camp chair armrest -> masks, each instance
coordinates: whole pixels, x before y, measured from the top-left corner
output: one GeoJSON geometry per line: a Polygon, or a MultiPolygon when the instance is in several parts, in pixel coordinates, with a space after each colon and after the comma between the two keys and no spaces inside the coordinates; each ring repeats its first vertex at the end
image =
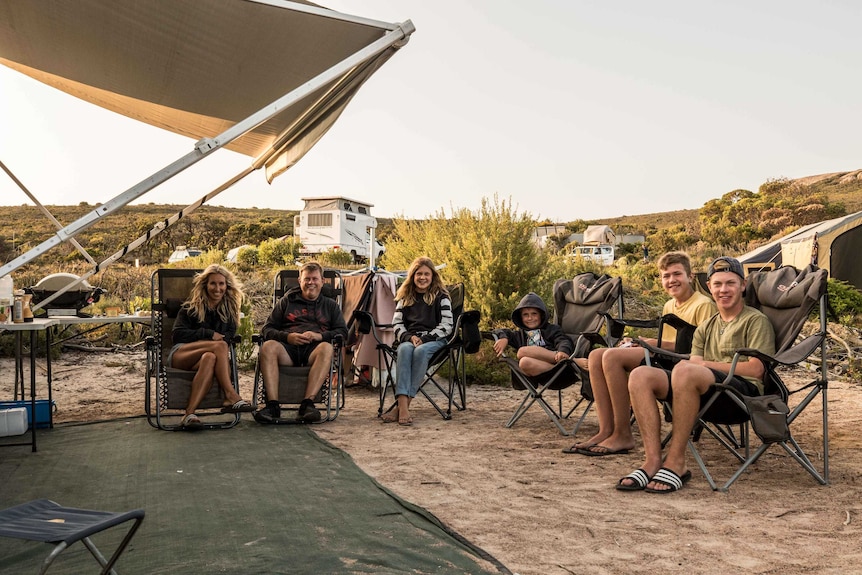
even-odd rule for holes
{"type": "Polygon", "coordinates": [[[791,366],[796,365],[811,355],[822,344],[826,337],[826,333],[818,332],[807,337],[795,345],[775,355],[774,360],[779,363],[786,366],[791,366]]]}
{"type": "Polygon", "coordinates": [[[686,360],[690,358],[690,354],[682,354],[652,345],[643,340],[635,337],[632,341],[640,347],[643,348],[646,356],[654,355],[668,358],[677,361],[686,360]]]}
{"type": "Polygon", "coordinates": [[[257,345],[261,345],[263,341],[263,338],[261,334],[252,334],[251,339],[253,343],[257,345]]]}
{"type": "Polygon", "coordinates": [[[597,332],[584,332],[580,334],[580,338],[581,337],[589,342],[591,346],[608,347],[608,343],[604,336],[603,336],[597,332]]]}
{"type": "Polygon", "coordinates": [[[734,357],[733,364],[734,368],[738,358],[745,357],[750,357],[758,359],[766,364],[770,364],[775,362],[776,358],[756,349],[750,348],[741,348],[736,351],[734,357]]]}
{"type": "Polygon", "coordinates": [[[145,345],[146,347],[151,349],[155,348],[155,344],[156,340],[154,336],[150,335],[149,335],[145,337],[145,345]]]}
{"type": "Polygon", "coordinates": [[[633,319],[615,318],[606,312],[597,312],[605,318],[609,325],[617,324],[624,327],[631,327],[641,329],[652,329],[658,327],[660,319],[633,319]]]}
{"type": "Polygon", "coordinates": [[[674,314],[670,313],[671,314],[666,314],[660,317],[656,325],[661,324],[667,325],[674,328],[678,330],[680,329],[694,327],[688,322],[684,320],[678,316],[674,314]]]}
{"type": "Polygon", "coordinates": [[[242,336],[239,334],[234,334],[234,336],[230,339],[229,343],[233,345],[239,345],[242,341],[242,336]]]}
{"type": "Polygon", "coordinates": [[[344,337],[339,334],[333,336],[330,342],[334,349],[339,350],[344,344],[344,337]]]}
{"type": "MultiPolygon", "coordinates": [[[[482,331],[481,334],[482,339],[488,340],[494,342],[498,341],[500,339],[495,333],[488,331],[482,331]]],[[[508,357],[505,351],[497,359],[500,361],[505,361],[508,357]]]]}

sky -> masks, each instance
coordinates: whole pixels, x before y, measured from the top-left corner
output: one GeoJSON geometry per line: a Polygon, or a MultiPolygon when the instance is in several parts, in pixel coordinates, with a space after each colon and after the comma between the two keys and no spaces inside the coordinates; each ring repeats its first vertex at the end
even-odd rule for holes
{"type": "MultiPolygon", "coordinates": [[[[726,0],[672,1],[532,0],[525,2],[495,0],[319,0],[322,5],[338,11],[389,22],[412,21],[416,29],[409,42],[364,85],[330,132],[292,169],[268,185],[261,169],[213,200],[213,205],[301,210],[303,197],[341,195],[372,203],[374,216],[422,218],[462,208],[479,209],[483,199],[510,201],[518,211],[557,223],[695,208],[738,188],[754,191],[766,180],[855,170],[862,167],[862,76],[859,72],[861,4],[853,0],[726,0]]],[[[104,203],[193,149],[193,141],[95,107],[0,66],[0,158],[42,204],[104,203]]],[[[204,160],[207,169],[178,177],[135,202],[190,204],[249,164],[250,159],[223,149],[219,161],[204,160]]],[[[31,201],[0,171],[0,205],[20,205],[31,201]]]]}

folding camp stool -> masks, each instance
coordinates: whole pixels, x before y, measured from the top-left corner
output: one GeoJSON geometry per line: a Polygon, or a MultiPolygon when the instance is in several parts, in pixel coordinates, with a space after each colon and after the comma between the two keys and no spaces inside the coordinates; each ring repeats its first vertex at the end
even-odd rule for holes
{"type": "Polygon", "coordinates": [[[39,499],[0,511],[0,536],[55,544],[54,548],[42,564],[39,574],[44,574],[59,554],[77,541],[82,542],[103,568],[100,573],[116,575],[113,567],[133,537],[144,518],[145,512],[141,509],[120,513],[64,507],[48,499],[39,499]],[[135,521],[108,561],[90,540],[90,536],[129,521],[135,521]]]}

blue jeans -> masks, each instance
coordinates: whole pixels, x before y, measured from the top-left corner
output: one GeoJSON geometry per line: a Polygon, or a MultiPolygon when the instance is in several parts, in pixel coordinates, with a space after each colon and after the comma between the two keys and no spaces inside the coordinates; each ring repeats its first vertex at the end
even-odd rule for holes
{"type": "Polygon", "coordinates": [[[433,354],[445,346],[446,342],[441,340],[421,344],[418,348],[410,342],[402,343],[397,347],[396,374],[396,385],[395,390],[396,396],[405,395],[411,398],[415,396],[424,378],[428,367],[429,361],[433,354]]]}

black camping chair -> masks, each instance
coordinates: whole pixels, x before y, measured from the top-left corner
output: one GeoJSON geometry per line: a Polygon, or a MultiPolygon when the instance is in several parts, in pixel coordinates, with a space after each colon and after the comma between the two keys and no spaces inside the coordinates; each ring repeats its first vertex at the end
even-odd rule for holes
{"type": "Polygon", "coordinates": [[[62,551],[79,541],[87,548],[102,568],[100,573],[117,575],[113,568],[135,534],[144,518],[146,512],[142,509],[120,513],[65,507],[47,499],[40,499],[5,509],[0,512],[0,537],[5,537],[53,544],[54,548],[42,564],[39,574],[44,574],[62,551]],[[91,539],[92,536],[130,521],[134,521],[109,559],[106,559],[91,539]]]}
{"type": "MultiPolygon", "coordinates": [[[[458,411],[466,410],[466,354],[472,354],[478,351],[481,340],[479,329],[480,313],[474,310],[464,311],[465,290],[463,284],[447,285],[452,305],[454,328],[445,345],[431,357],[425,377],[418,390],[430,403],[440,416],[447,420],[451,419],[453,406],[458,411]]],[[[360,333],[372,334],[377,342],[380,365],[384,366],[385,376],[380,388],[380,401],[378,409],[378,416],[393,409],[396,404],[392,403],[386,408],[387,391],[391,391],[390,395],[394,398],[395,392],[397,348],[385,342],[381,336],[381,330],[391,328],[392,324],[377,324],[370,313],[357,311],[356,316],[360,333]]]]}
{"type": "MultiPolygon", "coordinates": [[[[159,429],[175,431],[182,429],[181,423],[168,423],[181,420],[191,392],[191,384],[197,372],[171,368],[166,362],[172,346],[171,333],[181,306],[191,291],[193,279],[202,270],[190,269],[165,269],[157,269],[151,277],[151,333],[146,339],[147,361],[146,377],[145,410],[149,424],[159,429]]],[[[216,380],[195,413],[202,419],[204,429],[225,429],[235,426],[240,420],[240,413],[222,414],[221,409],[226,398],[216,380]]],[[[236,345],[242,340],[238,334],[233,341],[228,342],[231,368],[231,379],[234,387],[239,393],[239,384],[236,356],[236,345]]]]}
{"type": "MultiPolygon", "coordinates": [[[[554,321],[574,341],[574,351],[568,359],[560,362],[546,372],[532,377],[520,370],[517,359],[505,355],[500,359],[507,364],[510,370],[513,389],[525,391],[524,398],[505,426],[510,429],[535,403],[539,405],[563,435],[574,435],[581,426],[593,403],[593,399],[588,372],[580,368],[574,360],[581,358],[586,358],[594,345],[613,346],[622,334],[622,328],[617,326],[612,333],[606,322],[607,312],[617,305],[619,317],[623,317],[623,287],[621,278],[587,272],[572,279],[561,279],[556,281],[553,289],[555,306],[554,321]],[[564,415],[562,391],[581,380],[580,397],[571,409],[564,415]],[[582,406],[583,410],[572,432],[566,431],[563,422],[582,406]],[[556,393],[556,407],[552,407],[545,395],[556,393]]],[[[485,338],[494,339],[493,334],[483,334],[485,338]]]]}
{"type": "Polygon", "coordinates": [[[765,364],[764,395],[753,398],[747,397],[724,383],[716,384],[715,390],[700,410],[695,428],[699,428],[715,439],[737,459],[740,466],[720,489],[713,479],[692,437],[689,441],[689,448],[712,489],[725,491],[774,444],[779,445],[820,484],[827,484],[829,471],[827,398],[828,380],[826,353],[827,323],[826,325],[828,272],[810,265],[801,271],[791,266],[785,266],[777,269],[753,272],[748,277],[746,289],[746,304],[758,309],[768,317],[775,331],[776,353],[772,356],[753,349],[737,349],[727,381],[733,377],[737,362],[743,357],[755,357],[765,364]],[[822,474],[792,436],[791,424],[819,394],[822,399],[822,474]],[[819,355],[819,377],[790,392],[777,371],[778,366],[790,367],[799,365],[814,354],[819,355]],[[807,318],[816,307],[819,314],[819,330],[797,342],[807,318]],[[742,424],[741,441],[729,440],[723,426],[742,424]],[[723,395],[729,397],[733,407],[726,410],[711,409],[716,400],[723,395]],[[807,390],[808,394],[791,410],[787,405],[790,395],[807,390]],[[762,443],[752,454],[750,450],[750,431],[751,427],[762,443]]]}
{"type": "MultiPolygon", "coordinates": [[[[342,372],[342,350],[344,342],[339,339],[333,341],[333,358],[329,373],[329,377],[314,399],[314,403],[323,405],[320,422],[333,421],[338,415],[345,402],[344,393],[344,378],[342,372]]],[[[279,366],[279,403],[289,411],[297,411],[304,398],[310,367],[279,366]]],[[[299,269],[285,269],[278,272],[274,279],[273,305],[292,288],[299,286],[299,269]]],[[[322,294],[336,301],[342,307],[343,285],[340,271],[324,268],[322,294]]],[[[255,368],[254,389],[253,395],[257,404],[261,405],[266,403],[266,393],[259,358],[255,368]]],[[[296,417],[283,417],[266,423],[283,424],[292,424],[297,423],[296,417]]],[[[254,334],[251,339],[259,348],[263,341],[261,334],[254,334]]]]}

